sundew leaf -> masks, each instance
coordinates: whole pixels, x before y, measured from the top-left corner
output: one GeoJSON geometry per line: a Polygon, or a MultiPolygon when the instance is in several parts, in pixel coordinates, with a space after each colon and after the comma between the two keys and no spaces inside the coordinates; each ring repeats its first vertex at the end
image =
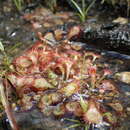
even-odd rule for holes
{"type": "Polygon", "coordinates": [[[4,47],[1,41],[0,42],[0,50],[3,51],[4,51],[4,47]]]}

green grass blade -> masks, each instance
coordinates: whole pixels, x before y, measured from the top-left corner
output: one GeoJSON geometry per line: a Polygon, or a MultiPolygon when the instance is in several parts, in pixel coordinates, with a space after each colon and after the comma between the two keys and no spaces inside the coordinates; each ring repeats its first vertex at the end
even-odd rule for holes
{"type": "Polygon", "coordinates": [[[93,0],[92,2],[87,8],[85,12],[86,16],[88,13],[88,12],[92,6],[93,6],[96,1],[97,0],[93,0]]]}
{"type": "Polygon", "coordinates": [[[0,50],[3,52],[4,51],[4,47],[1,41],[0,42],[0,50]]]}
{"type": "Polygon", "coordinates": [[[23,44],[20,42],[18,43],[17,43],[13,46],[7,50],[7,53],[11,53],[17,48],[21,46],[23,44]]]}
{"type": "Polygon", "coordinates": [[[104,0],[102,0],[101,3],[102,4],[106,1],[104,0]]]}
{"type": "Polygon", "coordinates": [[[79,13],[77,13],[77,16],[80,18],[81,22],[84,22],[86,17],[85,16],[84,14],[83,16],[79,13]]]}
{"type": "Polygon", "coordinates": [[[83,12],[78,4],[73,0],[70,1],[73,3],[73,4],[77,9],[79,13],[83,16],[84,15],[83,12]]]}
{"type": "Polygon", "coordinates": [[[13,1],[15,5],[19,11],[23,8],[22,7],[23,0],[13,0],[13,1]]]}
{"type": "Polygon", "coordinates": [[[10,106],[6,96],[4,88],[5,88],[3,84],[3,80],[0,76],[0,97],[1,101],[6,113],[9,120],[10,125],[12,128],[12,130],[19,130],[18,126],[17,125],[16,121],[14,117],[10,106]]]}
{"type": "Polygon", "coordinates": [[[88,128],[89,127],[85,126],[85,130],[88,130],[88,128]]]}
{"type": "Polygon", "coordinates": [[[80,122],[81,121],[77,120],[66,118],[63,119],[73,122],[80,123],[80,122]]]}
{"type": "Polygon", "coordinates": [[[89,130],[90,126],[89,124],[87,125],[85,125],[85,130],[89,130]]]}
{"type": "Polygon", "coordinates": [[[86,3],[85,5],[85,0],[82,0],[82,12],[85,13],[86,3]]]}
{"type": "Polygon", "coordinates": [[[83,98],[80,94],[80,104],[84,112],[86,112],[88,107],[86,103],[85,103],[83,98]]]}
{"type": "Polygon", "coordinates": [[[80,124],[76,124],[72,125],[68,126],[70,127],[66,127],[69,129],[70,128],[74,128],[82,125],[80,124]]]}

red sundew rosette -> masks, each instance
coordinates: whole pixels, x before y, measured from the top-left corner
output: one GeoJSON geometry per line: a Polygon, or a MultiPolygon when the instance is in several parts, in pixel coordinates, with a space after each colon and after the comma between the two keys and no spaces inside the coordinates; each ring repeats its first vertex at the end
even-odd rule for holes
{"type": "Polygon", "coordinates": [[[28,73],[28,69],[32,66],[38,64],[38,48],[42,46],[43,47],[44,46],[43,43],[42,43],[38,41],[38,42],[35,43],[31,48],[26,51],[24,55],[17,57],[13,62],[14,66],[15,64],[16,69],[19,73],[26,74],[28,73]]]}
{"type": "Polygon", "coordinates": [[[69,113],[71,113],[78,117],[81,117],[83,115],[83,111],[79,103],[80,102],[74,101],[69,101],[71,102],[67,102],[65,105],[66,111],[69,113]]]}
{"type": "Polygon", "coordinates": [[[14,88],[15,86],[16,90],[18,88],[20,88],[25,85],[25,79],[26,81],[27,77],[23,75],[18,75],[15,73],[10,73],[6,75],[8,76],[7,77],[9,81],[10,81],[14,88]]]}
{"type": "Polygon", "coordinates": [[[107,91],[118,92],[117,89],[116,85],[114,84],[115,83],[110,80],[103,80],[99,86],[98,86],[100,94],[101,93],[103,93],[107,91]]]}
{"type": "Polygon", "coordinates": [[[60,45],[61,50],[63,50],[63,51],[72,49],[71,44],[68,44],[68,41],[63,41],[63,44],[60,45]]]}
{"type": "Polygon", "coordinates": [[[91,79],[91,86],[93,89],[97,86],[95,86],[96,80],[97,73],[96,75],[97,71],[97,67],[95,66],[91,66],[90,68],[89,66],[88,72],[91,79]]]}
{"type": "Polygon", "coordinates": [[[83,32],[80,26],[74,26],[70,28],[67,35],[67,39],[71,39],[69,40],[75,39],[79,39],[83,32]]]}
{"type": "Polygon", "coordinates": [[[83,117],[84,122],[87,124],[89,123],[90,124],[99,124],[103,122],[103,116],[100,110],[100,107],[98,103],[97,103],[93,100],[89,100],[88,103],[88,107],[86,112],[84,112],[83,117]]]}
{"type": "Polygon", "coordinates": [[[103,70],[104,72],[104,76],[107,76],[112,74],[112,71],[109,69],[105,69],[103,70]]]}
{"type": "Polygon", "coordinates": [[[65,31],[58,29],[54,31],[55,39],[58,40],[58,41],[63,39],[66,33],[65,31]]]}
{"type": "Polygon", "coordinates": [[[44,109],[40,109],[42,113],[46,116],[51,116],[53,111],[53,108],[49,106],[45,106],[44,109]]]}
{"type": "Polygon", "coordinates": [[[109,106],[113,109],[115,110],[116,114],[120,115],[121,116],[125,116],[125,111],[123,107],[123,104],[119,101],[115,101],[117,102],[107,103],[108,107],[109,106]]]}
{"type": "Polygon", "coordinates": [[[74,50],[67,50],[66,53],[68,56],[69,57],[76,61],[80,59],[78,58],[81,58],[82,54],[81,53],[74,50]]]}
{"type": "Polygon", "coordinates": [[[66,112],[64,104],[59,104],[55,106],[53,110],[53,113],[55,117],[60,118],[65,115],[65,111],[66,112]]]}
{"type": "Polygon", "coordinates": [[[19,87],[16,89],[19,96],[22,97],[23,94],[27,94],[33,91],[33,83],[35,79],[33,76],[26,76],[24,82],[23,81],[23,86],[19,87]]]}
{"type": "Polygon", "coordinates": [[[8,78],[13,85],[16,89],[18,93],[24,93],[24,91],[29,90],[38,92],[36,91],[43,91],[50,88],[54,88],[55,87],[48,82],[47,81],[47,80],[42,77],[37,75],[38,76],[32,76],[34,75],[30,76],[25,76],[13,74],[9,74],[8,77],[8,78]]]}
{"type": "Polygon", "coordinates": [[[25,56],[21,56],[17,58],[13,61],[13,63],[16,67],[27,68],[31,66],[32,65],[32,61],[29,57],[25,56]]]}
{"type": "Polygon", "coordinates": [[[39,108],[43,110],[45,107],[52,105],[56,105],[61,102],[63,98],[61,93],[55,92],[51,92],[53,93],[50,93],[42,95],[39,103],[39,108]]]}
{"type": "Polygon", "coordinates": [[[41,49],[45,50],[46,49],[46,45],[42,42],[40,41],[36,41],[34,45],[30,48],[30,50],[37,51],[41,49]]]}
{"type": "Polygon", "coordinates": [[[80,85],[80,81],[76,80],[74,81],[69,83],[65,86],[59,89],[59,92],[63,94],[68,97],[80,91],[81,89],[80,85]]]}
{"type": "Polygon", "coordinates": [[[71,58],[67,57],[60,57],[62,58],[58,58],[56,62],[56,64],[63,65],[63,69],[65,65],[65,72],[64,72],[66,75],[66,79],[68,79],[71,71],[71,69],[73,65],[73,64],[77,63],[71,58]]]}
{"type": "Polygon", "coordinates": [[[33,86],[34,80],[35,80],[35,76],[33,75],[27,75],[29,76],[25,76],[25,79],[23,83],[27,86],[33,86]]]}
{"type": "Polygon", "coordinates": [[[82,74],[89,75],[90,77],[91,73],[91,70],[90,70],[93,65],[91,59],[88,58],[88,59],[83,60],[85,59],[82,60],[84,61],[79,64],[80,65],[80,69],[82,74]]]}
{"type": "Polygon", "coordinates": [[[38,107],[43,111],[46,107],[51,105],[52,104],[51,95],[47,94],[44,94],[43,97],[42,95],[38,104],[38,107]]]}
{"type": "Polygon", "coordinates": [[[25,94],[21,95],[21,98],[19,102],[22,107],[23,110],[30,110],[33,106],[34,105],[32,101],[32,97],[27,95],[28,94],[23,93],[25,94]]]}
{"type": "Polygon", "coordinates": [[[49,45],[50,43],[50,45],[54,45],[56,42],[56,40],[53,33],[52,32],[48,32],[42,37],[38,37],[42,39],[40,40],[42,40],[49,45]]]}
{"type": "Polygon", "coordinates": [[[52,92],[54,93],[50,93],[51,98],[52,102],[52,105],[55,105],[61,102],[63,98],[62,94],[58,92],[52,92]]]}
{"type": "Polygon", "coordinates": [[[17,73],[22,74],[26,74],[28,70],[28,68],[32,65],[33,65],[32,61],[29,57],[25,56],[19,56],[21,57],[17,57],[13,62],[13,66],[14,65],[17,72],[17,73]]]}
{"type": "Polygon", "coordinates": [[[39,61],[40,67],[39,65],[40,69],[41,72],[46,70],[52,66],[54,66],[52,65],[56,63],[53,62],[53,57],[44,56],[40,58],[40,63],[39,61]]]}
{"type": "Polygon", "coordinates": [[[93,62],[97,59],[101,58],[101,55],[90,51],[86,52],[85,52],[84,56],[85,54],[85,57],[87,57],[91,56],[92,58],[92,62],[93,62]]]}
{"type": "Polygon", "coordinates": [[[93,77],[95,77],[96,76],[97,68],[96,66],[92,66],[88,69],[90,70],[88,71],[90,76],[93,77]]]}
{"type": "Polygon", "coordinates": [[[32,84],[32,87],[31,87],[33,91],[37,91],[35,92],[40,91],[44,91],[45,90],[54,88],[54,86],[48,82],[45,78],[40,76],[36,76],[32,84]]]}
{"type": "Polygon", "coordinates": [[[61,78],[63,80],[65,79],[65,66],[61,64],[54,63],[53,66],[51,66],[52,71],[54,71],[54,73],[56,73],[59,76],[59,78],[61,78]],[[61,77],[60,77],[61,76],[61,77]]]}
{"type": "Polygon", "coordinates": [[[34,65],[38,64],[38,51],[35,49],[32,48],[28,49],[25,53],[25,54],[28,58],[32,60],[32,62],[34,65]]]}
{"type": "Polygon", "coordinates": [[[49,68],[55,64],[55,60],[59,57],[59,54],[54,50],[45,50],[47,51],[40,50],[39,52],[39,56],[38,59],[39,57],[40,71],[43,71],[47,69],[48,68],[49,68]]]}
{"type": "Polygon", "coordinates": [[[41,41],[39,41],[35,42],[35,43],[29,50],[33,51],[37,51],[39,55],[41,52],[51,51],[52,49],[52,47],[41,41]]]}
{"type": "Polygon", "coordinates": [[[28,68],[27,73],[28,74],[37,74],[41,73],[39,64],[35,65],[32,65],[32,66],[28,68]]]}
{"type": "Polygon", "coordinates": [[[32,90],[30,88],[32,87],[35,77],[33,76],[19,75],[18,75],[14,73],[11,73],[7,75],[7,77],[8,79],[16,90],[18,94],[18,95],[22,95],[23,94],[25,89],[28,90],[32,90]]]}

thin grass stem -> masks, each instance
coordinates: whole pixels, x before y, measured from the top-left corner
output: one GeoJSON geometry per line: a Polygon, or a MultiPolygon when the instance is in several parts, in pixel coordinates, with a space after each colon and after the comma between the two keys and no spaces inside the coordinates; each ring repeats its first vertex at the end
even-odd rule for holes
{"type": "Polygon", "coordinates": [[[1,101],[7,115],[10,125],[12,129],[13,130],[19,130],[19,128],[18,127],[15,119],[10,106],[5,94],[5,92],[3,84],[3,80],[4,79],[0,78],[0,95],[1,101]]]}

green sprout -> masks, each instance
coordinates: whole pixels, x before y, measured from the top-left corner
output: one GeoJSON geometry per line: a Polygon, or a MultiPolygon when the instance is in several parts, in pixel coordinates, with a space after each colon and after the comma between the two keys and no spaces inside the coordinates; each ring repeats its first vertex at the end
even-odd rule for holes
{"type": "Polygon", "coordinates": [[[66,120],[70,122],[71,122],[75,123],[67,127],[69,129],[70,128],[83,127],[85,129],[83,130],[88,130],[90,126],[91,125],[87,125],[78,120],[66,118],[63,119],[66,120]]]}
{"type": "Polygon", "coordinates": [[[0,65],[0,77],[3,77],[6,73],[7,71],[11,70],[11,61],[8,56],[6,52],[5,51],[4,47],[1,41],[0,42],[0,50],[1,52],[3,57],[2,62],[0,65]]]}
{"type": "Polygon", "coordinates": [[[85,0],[82,0],[82,3],[81,8],[78,3],[73,0],[71,0],[72,3],[76,8],[78,12],[77,14],[79,17],[81,21],[81,22],[85,22],[86,18],[87,18],[88,12],[90,9],[94,4],[96,0],[93,0],[91,4],[88,6],[86,6],[86,4],[85,0]]]}
{"type": "Polygon", "coordinates": [[[21,11],[24,3],[24,0],[13,0],[14,3],[18,11],[21,11]]]}
{"type": "Polygon", "coordinates": [[[80,102],[79,102],[83,110],[83,112],[86,112],[88,108],[88,107],[83,98],[80,94],[79,97],[80,95],[80,102]]]}
{"type": "Polygon", "coordinates": [[[9,55],[13,54],[16,48],[17,48],[23,43],[17,43],[6,51],[5,50],[5,49],[2,42],[0,40],[0,47],[1,57],[0,61],[1,59],[0,68],[0,77],[5,77],[5,74],[8,72],[14,72],[14,69],[12,65],[11,64],[12,61],[10,56],[9,58],[9,55]]]}

